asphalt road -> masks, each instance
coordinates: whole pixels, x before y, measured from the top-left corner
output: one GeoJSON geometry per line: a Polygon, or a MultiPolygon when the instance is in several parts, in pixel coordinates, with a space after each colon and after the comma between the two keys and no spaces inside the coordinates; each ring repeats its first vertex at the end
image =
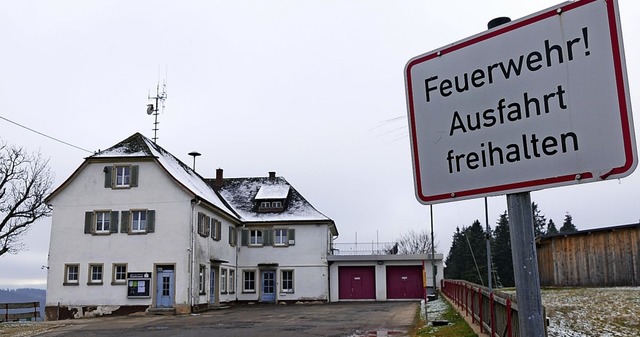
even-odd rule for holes
{"type": "Polygon", "coordinates": [[[225,337],[238,336],[282,337],[321,336],[351,337],[390,336],[408,336],[407,332],[411,327],[418,306],[418,302],[340,302],[342,303],[289,305],[250,305],[234,306],[229,309],[206,312],[194,315],[172,316],[144,316],[108,317],[52,322],[44,322],[53,326],[57,323],[65,324],[37,336],[51,337],[56,336],[84,337],[101,336],[194,336],[221,336],[225,337]]]}

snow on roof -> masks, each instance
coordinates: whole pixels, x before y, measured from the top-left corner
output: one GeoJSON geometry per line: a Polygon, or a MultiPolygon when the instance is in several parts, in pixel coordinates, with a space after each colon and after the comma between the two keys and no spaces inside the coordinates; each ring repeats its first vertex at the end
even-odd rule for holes
{"type": "Polygon", "coordinates": [[[137,133],[108,149],[97,153],[88,158],[144,157],[153,157],[173,178],[198,197],[221,209],[229,215],[242,221],[252,222],[283,221],[333,221],[317,210],[303,197],[282,177],[270,178],[266,177],[250,178],[229,178],[225,179],[222,187],[216,192],[213,187],[214,183],[213,179],[205,179],[164,149],[139,133],[137,133]],[[285,209],[281,212],[256,212],[255,201],[259,199],[285,199],[285,209]]]}
{"type": "Polygon", "coordinates": [[[144,140],[147,138],[138,133],[137,133],[124,140],[108,149],[98,152],[91,156],[91,158],[103,158],[126,157],[143,157],[152,155],[149,148],[144,140]]]}
{"type": "Polygon", "coordinates": [[[222,197],[241,218],[243,221],[252,222],[281,221],[332,221],[327,216],[318,211],[303,197],[282,177],[278,177],[274,179],[270,179],[266,177],[259,177],[257,178],[230,178],[224,179],[223,185],[218,191],[222,197]],[[256,212],[255,201],[259,191],[266,187],[265,191],[290,191],[288,199],[285,203],[285,209],[281,212],[256,212]]]}
{"type": "Polygon", "coordinates": [[[290,187],[289,185],[262,185],[259,189],[255,197],[256,200],[273,199],[286,199],[289,193],[290,187]]]}
{"type": "Polygon", "coordinates": [[[178,181],[188,189],[199,197],[207,201],[232,216],[236,217],[234,213],[230,210],[207,183],[195,172],[168,152],[150,141],[148,138],[144,137],[144,139],[153,156],[157,157],[158,162],[178,181]]]}
{"type": "Polygon", "coordinates": [[[108,149],[94,154],[90,158],[140,157],[155,157],[159,163],[173,178],[198,197],[216,206],[236,219],[237,215],[230,209],[226,205],[209,185],[198,174],[167,151],[162,148],[140,133],[137,133],[108,149]]]}

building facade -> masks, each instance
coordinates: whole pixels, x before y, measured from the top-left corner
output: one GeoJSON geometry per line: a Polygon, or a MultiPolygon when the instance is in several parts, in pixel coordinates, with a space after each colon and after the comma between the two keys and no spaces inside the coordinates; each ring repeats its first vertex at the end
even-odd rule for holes
{"type": "Polygon", "coordinates": [[[53,209],[45,314],[48,320],[145,311],[188,313],[235,301],[273,302],[284,301],[329,300],[328,256],[333,240],[339,235],[334,222],[316,209],[282,177],[277,177],[272,171],[268,176],[251,178],[224,178],[222,169],[218,169],[214,179],[204,178],[159,146],[137,133],[110,148],[86,158],[79,168],[45,200],[53,209]]]}

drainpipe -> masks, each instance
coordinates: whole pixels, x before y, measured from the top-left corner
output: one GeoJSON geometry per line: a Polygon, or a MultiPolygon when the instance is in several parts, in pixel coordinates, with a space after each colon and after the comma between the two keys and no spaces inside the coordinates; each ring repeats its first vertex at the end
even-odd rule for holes
{"type": "Polygon", "coordinates": [[[194,304],[193,289],[193,272],[195,268],[195,228],[197,219],[196,215],[196,211],[195,207],[201,203],[200,199],[195,198],[191,200],[192,213],[191,211],[191,225],[190,238],[189,259],[189,266],[188,270],[189,280],[189,285],[188,289],[189,295],[189,306],[191,312],[194,304]]]}

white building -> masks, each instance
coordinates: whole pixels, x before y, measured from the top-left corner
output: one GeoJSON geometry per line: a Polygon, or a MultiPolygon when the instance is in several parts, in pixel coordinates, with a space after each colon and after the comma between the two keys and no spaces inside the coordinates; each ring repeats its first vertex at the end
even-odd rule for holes
{"type": "Polygon", "coordinates": [[[125,314],[137,311],[163,311],[187,313],[233,301],[267,302],[309,300],[329,301],[329,270],[327,257],[333,240],[338,234],[334,222],[314,208],[283,178],[272,172],[267,177],[226,179],[219,168],[214,179],[205,179],[146,137],[137,133],[110,148],[86,158],[82,165],[59,187],[45,201],[53,207],[45,313],[48,320],[111,314],[125,314]]]}

